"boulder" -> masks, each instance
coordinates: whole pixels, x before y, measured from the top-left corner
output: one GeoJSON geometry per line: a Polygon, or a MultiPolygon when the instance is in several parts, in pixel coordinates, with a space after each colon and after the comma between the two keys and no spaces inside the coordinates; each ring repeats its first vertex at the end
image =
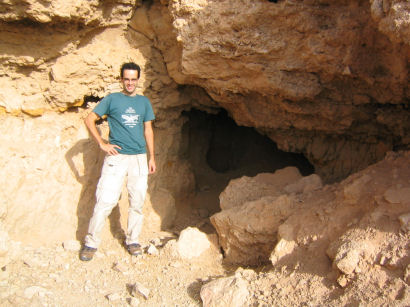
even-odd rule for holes
{"type": "Polygon", "coordinates": [[[246,202],[259,199],[265,196],[278,196],[284,193],[284,188],[290,184],[293,183],[302,178],[299,171],[296,167],[288,167],[278,170],[273,173],[263,173],[259,174],[254,177],[250,177],[244,176],[240,178],[231,180],[227,187],[225,189],[220,195],[220,206],[222,210],[228,209],[241,206],[246,202]]]}
{"type": "Polygon", "coordinates": [[[236,307],[247,306],[246,302],[249,295],[248,284],[246,280],[241,277],[234,276],[230,277],[217,279],[206,284],[201,288],[200,295],[204,307],[227,307],[234,306],[236,307]]]}
{"type": "Polygon", "coordinates": [[[200,231],[197,228],[189,227],[182,231],[178,240],[177,239],[176,248],[178,253],[182,259],[190,259],[198,257],[207,250],[211,247],[211,243],[208,238],[206,234],[200,231]]]}
{"type": "Polygon", "coordinates": [[[242,206],[223,210],[211,217],[211,221],[215,228],[219,236],[219,241],[225,253],[226,261],[233,263],[237,263],[251,265],[256,265],[268,261],[271,252],[277,242],[277,234],[278,228],[297,206],[295,199],[291,196],[286,195],[282,195],[278,197],[267,196],[257,200],[245,202],[242,206]]]}

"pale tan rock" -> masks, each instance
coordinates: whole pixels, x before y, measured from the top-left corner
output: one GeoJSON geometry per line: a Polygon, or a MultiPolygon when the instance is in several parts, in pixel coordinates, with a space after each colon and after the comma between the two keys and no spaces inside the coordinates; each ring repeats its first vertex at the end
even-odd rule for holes
{"type": "Polygon", "coordinates": [[[155,38],[155,33],[152,27],[152,25],[149,19],[148,12],[148,8],[144,6],[136,10],[134,14],[129,22],[129,26],[134,30],[141,33],[151,40],[155,38]]]}
{"type": "Polygon", "coordinates": [[[297,245],[298,244],[294,241],[289,241],[284,239],[280,239],[276,245],[269,259],[272,263],[272,265],[276,265],[282,258],[292,253],[297,245]]]}
{"type": "Polygon", "coordinates": [[[277,234],[278,228],[282,223],[293,211],[297,205],[294,199],[287,195],[282,195],[278,197],[263,197],[257,200],[245,202],[241,207],[235,207],[221,211],[211,217],[211,221],[215,228],[219,236],[220,243],[225,252],[225,257],[228,262],[252,265],[258,264],[262,262],[266,262],[277,241],[277,234]]]}
{"type": "Polygon", "coordinates": [[[332,243],[327,251],[328,254],[333,260],[334,265],[344,274],[349,275],[356,271],[356,272],[361,270],[358,268],[359,262],[367,262],[374,261],[377,250],[377,246],[374,241],[373,236],[369,230],[355,229],[348,231],[336,241],[332,242],[332,243]]]}
{"type": "Polygon", "coordinates": [[[112,269],[117,272],[119,272],[125,274],[128,270],[128,269],[127,265],[121,262],[117,262],[113,265],[112,269]]]}
{"type": "Polygon", "coordinates": [[[345,288],[348,284],[349,281],[345,275],[341,275],[337,280],[338,284],[343,288],[345,288]]]}
{"type": "Polygon", "coordinates": [[[201,288],[200,294],[202,302],[204,307],[214,307],[219,306],[223,307],[234,306],[246,306],[247,299],[250,294],[247,288],[248,284],[244,278],[234,276],[230,277],[217,279],[206,284],[201,288]]]}
{"type": "Polygon", "coordinates": [[[73,21],[85,24],[91,23],[108,24],[118,24],[130,17],[131,9],[136,1],[134,0],[118,0],[112,1],[116,4],[112,12],[111,18],[105,18],[104,13],[103,6],[97,1],[67,0],[47,1],[41,2],[29,0],[18,1],[12,6],[6,1],[0,5],[1,10],[0,19],[8,21],[11,20],[20,20],[25,18],[36,21],[40,23],[49,23],[58,20],[73,21]],[[129,11],[125,15],[124,11],[129,11]]]}
{"type": "Polygon", "coordinates": [[[79,241],[75,240],[66,240],[68,241],[64,241],[62,245],[63,245],[64,249],[68,251],[79,251],[81,247],[81,243],[79,241]]]}
{"type": "Polygon", "coordinates": [[[121,295],[119,293],[115,292],[115,293],[108,294],[106,297],[108,301],[117,301],[121,299],[121,295]]]}
{"type": "Polygon", "coordinates": [[[138,282],[137,282],[132,286],[131,295],[134,297],[142,297],[146,300],[149,298],[150,294],[150,290],[140,283],[138,282]]]}
{"type": "Polygon", "coordinates": [[[316,174],[312,174],[312,175],[301,178],[300,180],[294,183],[288,185],[283,189],[288,193],[305,193],[320,189],[322,186],[322,182],[320,177],[316,174]]]}
{"type": "Polygon", "coordinates": [[[29,97],[24,98],[23,104],[21,108],[23,112],[32,116],[39,116],[43,115],[46,111],[50,109],[43,94],[39,93],[29,97]]]}
{"type": "Polygon", "coordinates": [[[183,259],[190,259],[198,257],[211,247],[211,244],[206,234],[200,231],[196,228],[188,227],[182,231],[179,238],[176,243],[176,249],[179,255],[183,259]]]}
{"type": "Polygon", "coordinates": [[[274,173],[265,173],[259,174],[254,177],[249,177],[245,176],[237,179],[233,179],[219,196],[220,202],[220,206],[222,210],[229,209],[235,207],[239,207],[248,201],[259,199],[265,196],[278,196],[282,194],[286,186],[302,178],[297,168],[293,167],[289,167],[278,170],[274,173]]]}

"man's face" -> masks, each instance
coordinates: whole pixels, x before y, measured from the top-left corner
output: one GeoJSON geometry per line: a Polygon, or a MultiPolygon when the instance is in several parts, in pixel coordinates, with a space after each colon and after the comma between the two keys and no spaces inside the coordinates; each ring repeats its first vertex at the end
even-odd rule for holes
{"type": "Polygon", "coordinates": [[[123,87],[124,90],[126,94],[131,95],[136,91],[136,89],[138,81],[138,71],[136,70],[129,70],[127,69],[123,71],[123,78],[121,79],[123,87]]]}

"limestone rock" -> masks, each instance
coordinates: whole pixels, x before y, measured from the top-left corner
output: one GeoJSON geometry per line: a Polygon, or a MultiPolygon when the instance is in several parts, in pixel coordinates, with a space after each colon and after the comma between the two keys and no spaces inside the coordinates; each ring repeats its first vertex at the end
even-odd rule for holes
{"type": "Polygon", "coordinates": [[[282,195],[278,197],[263,197],[257,200],[245,202],[241,207],[236,207],[224,210],[212,216],[211,221],[215,228],[219,236],[220,243],[225,252],[226,259],[228,262],[252,265],[256,265],[262,262],[266,262],[277,241],[277,234],[278,228],[282,223],[293,211],[297,206],[295,200],[291,197],[287,195],[282,195]]]}
{"type": "Polygon", "coordinates": [[[158,250],[154,245],[150,244],[147,250],[147,253],[151,255],[155,255],[158,254],[158,250]]]}
{"type": "Polygon", "coordinates": [[[259,199],[265,196],[279,196],[283,193],[286,186],[302,178],[297,168],[293,167],[289,167],[278,170],[274,173],[265,173],[259,174],[254,177],[245,177],[247,176],[232,180],[220,195],[220,206],[222,210],[238,207],[249,201],[259,199]]]}
{"type": "Polygon", "coordinates": [[[81,247],[81,243],[79,241],[75,240],[66,240],[68,241],[64,241],[63,244],[64,249],[68,251],[79,251],[81,247]]]}
{"type": "Polygon", "coordinates": [[[322,181],[320,177],[316,174],[313,174],[309,176],[303,177],[298,181],[294,183],[288,185],[283,189],[288,193],[305,193],[320,189],[322,186],[322,181]]]}
{"type": "Polygon", "coordinates": [[[211,244],[206,234],[200,231],[196,228],[188,227],[182,231],[178,240],[177,239],[176,248],[178,253],[182,259],[190,259],[198,257],[211,247],[211,244]]]}
{"type": "Polygon", "coordinates": [[[113,265],[112,269],[117,272],[118,272],[125,274],[128,270],[128,266],[121,262],[117,262],[113,265]]]}
{"type": "Polygon", "coordinates": [[[96,1],[66,0],[49,1],[41,2],[29,0],[23,1],[15,1],[14,5],[10,4],[9,1],[5,1],[0,4],[1,12],[0,19],[7,21],[28,19],[40,23],[51,23],[59,20],[74,21],[81,24],[98,23],[101,25],[118,24],[130,17],[130,10],[135,4],[136,0],[115,0],[114,10],[111,13],[111,18],[106,18],[104,13],[105,9],[103,4],[96,1]]]}
{"type": "Polygon", "coordinates": [[[150,290],[144,286],[140,283],[136,282],[132,287],[132,288],[131,292],[132,296],[136,297],[141,296],[145,299],[148,299],[150,294],[150,290]]]}
{"type": "Polygon", "coordinates": [[[284,239],[280,239],[276,245],[270,257],[271,258],[269,258],[273,265],[275,265],[284,257],[292,253],[294,250],[297,244],[295,241],[289,241],[284,239]]]}
{"type": "Polygon", "coordinates": [[[109,294],[106,296],[107,300],[112,301],[116,301],[121,299],[121,295],[118,293],[112,293],[110,294],[109,294]]]}
{"type": "Polygon", "coordinates": [[[212,281],[202,286],[200,293],[201,298],[204,307],[214,307],[219,306],[223,307],[234,306],[247,306],[247,299],[250,293],[247,288],[248,284],[244,278],[233,276],[232,277],[222,278],[212,281]]]}

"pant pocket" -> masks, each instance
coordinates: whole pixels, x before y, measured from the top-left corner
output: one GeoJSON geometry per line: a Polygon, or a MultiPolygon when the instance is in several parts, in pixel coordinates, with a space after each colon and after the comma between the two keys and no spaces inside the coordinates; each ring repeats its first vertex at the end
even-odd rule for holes
{"type": "Polygon", "coordinates": [[[122,187],[126,171],[126,167],[122,163],[123,158],[119,155],[112,156],[106,156],[103,167],[101,176],[97,186],[96,196],[98,202],[102,202],[110,204],[118,202],[122,187]]]}

